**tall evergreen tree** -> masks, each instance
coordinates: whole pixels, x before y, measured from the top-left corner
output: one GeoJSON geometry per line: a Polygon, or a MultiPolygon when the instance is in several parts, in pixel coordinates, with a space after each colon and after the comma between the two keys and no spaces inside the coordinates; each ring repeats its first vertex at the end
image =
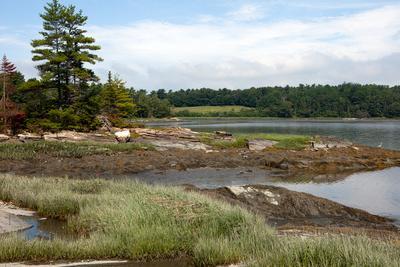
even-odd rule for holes
{"type": "Polygon", "coordinates": [[[102,59],[91,52],[101,49],[95,43],[94,38],[86,36],[87,31],[83,29],[87,21],[87,17],[83,15],[82,11],[76,11],[75,6],[64,6],[57,0],[53,0],[44,7],[45,11],[40,15],[43,20],[43,31],[40,32],[42,39],[33,40],[31,44],[33,48],[33,60],[40,62],[37,67],[40,72],[41,76],[45,76],[51,80],[52,87],[57,90],[57,98],[58,107],[63,107],[71,105],[74,101],[75,97],[80,95],[82,90],[88,87],[83,84],[98,79],[92,70],[84,67],[84,63],[94,64],[102,59]]]}
{"type": "Polygon", "coordinates": [[[112,77],[111,72],[109,72],[107,85],[106,83],[100,94],[101,100],[101,109],[103,114],[106,115],[112,119],[115,119],[131,117],[134,115],[135,110],[135,106],[131,97],[123,81],[117,77],[112,77]]]}

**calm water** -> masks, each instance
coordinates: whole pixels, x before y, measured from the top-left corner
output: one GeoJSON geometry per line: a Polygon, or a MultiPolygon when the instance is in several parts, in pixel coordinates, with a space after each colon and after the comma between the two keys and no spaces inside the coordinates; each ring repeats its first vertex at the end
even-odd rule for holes
{"type": "Polygon", "coordinates": [[[392,218],[396,220],[396,224],[400,226],[400,168],[396,167],[380,171],[369,172],[354,174],[343,180],[330,183],[287,183],[277,182],[272,184],[283,187],[296,191],[304,192],[332,200],[348,206],[362,209],[374,214],[380,215],[392,218]]]}
{"type": "Polygon", "coordinates": [[[149,125],[160,126],[178,126],[190,128],[197,131],[208,131],[223,130],[234,133],[278,133],[297,134],[334,136],[354,142],[371,146],[378,146],[382,144],[383,147],[390,149],[400,150],[400,121],[356,121],[330,120],[326,121],[310,120],[307,121],[303,120],[235,120],[230,119],[228,120],[220,119],[222,120],[191,120],[179,122],[157,123],[152,123],[149,125]]]}
{"type": "MultiPolygon", "coordinates": [[[[273,180],[268,172],[256,171],[250,172],[234,170],[228,171],[192,170],[188,172],[176,173],[167,173],[154,175],[151,182],[158,182],[166,178],[169,183],[191,183],[203,187],[214,187],[226,185],[267,184],[280,186],[297,191],[305,192],[341,203],[348,206],[362,209],[375,214],[394,218],[400,226],[400,168],[392,168],[387,170],[355,174],[343,179],[339,179],[334,182],[316,182],[304,180],[300,183],[290,183],[273,180]]],[[[313,120],[245,120],[220,119],[216,120],[190,120],[179,122],[153,123],[154,126],[177,126],[190,128],[196,131],[208,131],[223,130],[234,133],[280,133],[334,136],[354,142],[371,146],[381,146],[389,149],[400,150],[400,121],[354,121],[332,120],[325,121],[313,120]]]]}

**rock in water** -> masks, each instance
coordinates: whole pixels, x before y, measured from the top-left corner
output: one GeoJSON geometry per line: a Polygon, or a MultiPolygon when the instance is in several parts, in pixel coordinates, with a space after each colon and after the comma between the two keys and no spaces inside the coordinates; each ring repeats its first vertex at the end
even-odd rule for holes
{"type": "Polygon", "coordinates": [[[114,133],[115,136],[117,141],[120,143],[126,143],[130,141],[130,139],[131,135],[129,130],[124,130],[122,131],[118,131],[114,133]]]}

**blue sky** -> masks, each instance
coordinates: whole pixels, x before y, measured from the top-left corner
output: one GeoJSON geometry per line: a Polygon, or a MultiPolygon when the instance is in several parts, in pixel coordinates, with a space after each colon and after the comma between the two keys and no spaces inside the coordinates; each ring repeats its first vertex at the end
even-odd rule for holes
{"type": "MultiPolygon", "coordinates": [[[[279,85],[305,83],[335,83],[348,82],[400,84],[398,72],[400,65],[400,1],[386,0],[346,0],[329,1],[325,0],[272,0],[268,1],[220,0],[114,0],[62,0],[66,4],[74,4],[89,17],[87,28],[102,47],[101,54],[105,61],[96,65],[95,70],[103,78],[109,69],[118,73],[131,86],[150,89],[162,88],[175,89],[191,87],[234,88],[269,85],[279,85]]],[[[15,0],[2,3],[2,10],[10,10],[0,17],[0,53],[6,53],[29,78],[37,74],[31,61],[29,41],[37,36],[41,26],[40,14],[46,1],[41,0],[15,0]]]]}

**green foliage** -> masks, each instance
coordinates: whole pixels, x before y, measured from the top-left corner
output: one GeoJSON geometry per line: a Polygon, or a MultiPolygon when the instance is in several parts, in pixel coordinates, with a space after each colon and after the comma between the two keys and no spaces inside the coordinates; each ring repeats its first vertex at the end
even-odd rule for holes
{"type": "Polygon", "coordinates": [[[117,77],[111,78],[111,73],[108,83],[104,85],[103,89],[100,93],[100,97],[101,105],[100,103],[101,112],[106,115],[112,119],[117,120],[123,118],[129,118],[134,116],[135,106],[132,99],[129,94],[129,92],[126,88],[123,81],[117,77]]]}
{"type": "Polygon", "coordinates": [[[173,115],[179,117],[258,117],[258,112],[254,108],[250,108],[242,106],[237,106],[233,105],[231,106],[207,106],[185,107],[177,107],[173,109],[173,115]]]}
{"type": "Polygon", "coordinates": [[[33,40],[31,44],[33,48],[33,61],[38,61],[41,63],[37,66],[42,76],[47,76],[51,83],[50,88],[56,89],[57,95],[57,102],[58,108],[70,105],[79,94],[82,88],[88,81],[96,81],[97,79],[93,71],[84,67],[84,63],[94,64],[102,59],[91,52],[101,48],[94,44],[95,40],[85,35],[87,31],[82,28],[86,23],[87,17],[83,15],[82,11],[76,11],[75,6],[64,6],[58,0],[54,0],[45,6],[45,11],[40,15],[43,20],[43,31],[40,32],[42,39],[33,40]]]}
{"type": "Polygon", "coordinates": [[[83,131],[94,130],[99,124],[95,117],[99,112],[98,98],[99,86],[92,83],[98,80],[93,71],[85,67],[87,63],[94,64],[102,59],[91,52],[101,49],[94,44],[95,40],[85,35],[87,31],[82,27],[86,24],[87,18],[81,11],[76,11],[75,6],[64,6],[58,0],[54,0],[48,3],[41,17],[43,21],[42,39],[32,40],[33,54],[33,61],[39,61],[40,80],[32,79],[23,84],[21,75],[17,75],[15,79],[18,89],[13,98],[22,105],[27,115],[26,126],[37,131],[49,130],[54,131],[62,129],[70,129],[83,131]]]}
{"type": "Polygon", "coordinates": [[[143,118],[163,118],[171,116],[171,105],[167,99],[162,99],[157,95],[164,96],[164,93],[160,93],[158,94],[153,92],[149,94],[144,90],[134,91],[136,90],[131,89],[131,95],[137,105],[136,109],[136,113],[138,117],[143,118]]]}
{"type": "Polygon", "coordinates": [[[230,90],[226,89],[214,90],[205,88],[182,90],[174,92],[170,91],[164,94],[165,99],[167,99],[176,107],[183,107],[176,115],[184,117],[197,116],[222,116],[233,117],[237,116],[280,117],[288,118],[295,117],[357,117],[361,118],[372,117],[381,117],[396,118],[400,117],[400,86],[395,86],[391,87],[379,85],[365,85],[346,83],[337,86],[323,85],[300,85],[296,87],[269,87],[253,88],[242,90],[230,90]],[[184,107],[209,106],[228,106],[231,105],[239,105],[257,109],[251,112],[244,110],[237,113],[225,112],[209,112],[205,115],[192,112],[184,107]]]}

